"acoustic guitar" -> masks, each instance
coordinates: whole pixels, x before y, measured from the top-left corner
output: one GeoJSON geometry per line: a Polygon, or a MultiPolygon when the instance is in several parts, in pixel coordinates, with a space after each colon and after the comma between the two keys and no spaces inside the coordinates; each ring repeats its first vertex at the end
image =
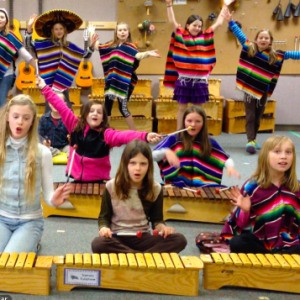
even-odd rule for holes
{"type": "MultiPolygon", "coordinates": [[[[36,33],[35,28],[35,24],[33,24],[32,31],[32,39],[35,40],[39,40],[44,38],[42,37],[41,37],[36,33]]],[[[43,11],[43,0],[39,0],[38,3],[38,15],[41,15],[43,11]]]]}
{"type": "Polygon", "coordinates": [[[10,0],[9,3],[9,27],[13,34],[22,42],[23,40],[23,38],[20,32],[20,22],[16,19],[13,18],[13,0],[10,0]]]}
{"type": "MultiPolygon", "coordinates": [[[[92,82],[93,76],[92,71],[93,67],[91,62],[86,59],[83,59],[80,63],[78,70],[77,75],[75,79],[76,84],[78,87],[87,88],[92,86],[92,82]]],[[[87,50],[88,46],[89,34],[89,30],[85,29],[83,33],[84,45],[85,52],[87,50]]]]}

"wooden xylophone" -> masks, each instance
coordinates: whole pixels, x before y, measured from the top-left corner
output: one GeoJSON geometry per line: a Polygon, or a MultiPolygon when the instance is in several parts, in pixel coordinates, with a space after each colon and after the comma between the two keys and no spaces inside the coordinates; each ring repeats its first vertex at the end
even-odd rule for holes
{"type": "Polygon", "coordinates": [[[215,223],[223,223],[231,211],[233,207],[229,200],[230,200],[230,195],[228,191],[216,192],[216,188],[212,187],[194,188],[194,189],[199,191],[200,194],[170,186],[164,186],[164,217],[166,220],[171,219],[177,220],[192,221],[215,223]]]}
{"type": "Polygon", "coordinates": [[[7,253],[3,252],[0,256],[0,291],[18,293],[38,295],[49,295],[50,291],[50,274],[53,258],[52,256],[38,256],[37,258],[35,253],[7,253]]]}
{"type": "Polygon", "coordinates": [[[199,271],[203,268],[203,264],[199,257],[193,256],[180,256],[176,253],[145,253],[127,254],[123,253],[117,254],[113,253],[107,254],[94,254],[86,253],[84,254],[67,254],[66,256],[54,257],[54,262],[57,266],[56,279],[56,287],[58,291],[69,291],[76,287],[87,287],[112,289],[165,294],[192,296],[197,296],[199,291],[199,271]]]}
{"type": "MultiPolygon", "coordinates": [[[[66,208],[57,208],[48,206],[42,199],[43,213],[44,217],[47,217],[51,215],[66,216],[71,217],[88,218],[97,219],[99,215],[102,197],[103,192],[106,184],[92,183],[71,183],[71,190],[69,199],[70,206],[66,208]]],[[[66,183],[54,183],[54,189],[61,185],[66,183]]]]}
{"type": "Polygon", "coordinates": [[[270,290],[294,293],[300,293],[300,288],[299,284],[300,278],[300,255],[296,254],[291,255],[285,254],[258,254],[212,253],[210,254],[201,254],[200,258],[204,263],[203,283],[204,289],[216,290],[224,286],[234,286],[250,288],[270,290]]]}

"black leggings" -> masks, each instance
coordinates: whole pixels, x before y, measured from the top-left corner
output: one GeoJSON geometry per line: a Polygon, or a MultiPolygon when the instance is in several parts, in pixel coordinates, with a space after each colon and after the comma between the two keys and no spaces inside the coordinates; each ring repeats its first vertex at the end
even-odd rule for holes
{"type": "MultiPolygon", "coordinates": [[[[128,110],[127,104],[128,100],[127,98],[125,99],[121,99],[117,97],[119,108],[119,110],[123,117],[126,118],[130,116],[131,115],[129,111],[128,110]]],[[[111,116],[112,109],[114,102],[114,100],[110,97],[112,96],[105,96],[105,108],[107,115],[107,116],[111,116]]]]}
{"type": "MultiPolygon", "coordinates": [[[[231,239],[229,243],[230,247],[230,251],[234,253],[273,253],[265,248],[263,244],[254,234],[248,233],[242,233],[241,235],[235,236],[231,239]]],[[[275,252],[277,253],[296,254],[300,254],[300,245],[295,246],[283,248],[275,252]]]]}

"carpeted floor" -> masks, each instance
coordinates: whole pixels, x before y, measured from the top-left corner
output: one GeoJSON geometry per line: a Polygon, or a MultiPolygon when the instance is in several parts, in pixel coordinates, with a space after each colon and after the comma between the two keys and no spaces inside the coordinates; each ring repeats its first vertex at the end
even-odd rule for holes
{"type": "MultiPolygon", "coordinates": [[[[45,219],[45,229],[41,245],[40,255],[64,255],[68,253],[80,253],[91,252],[90,243],[93,238],[97,235],[97,220],[60,217],[50,217],[45,219]]],[[[184,297],[122,291],[90,289],[76,289],[71,292],[62,292],[58,293],[55,288],[55,268],[52,269],[52,289],[49,297],[44,297],[16,294],[10,294],[13,299],[92,299],[157,299],[193,299],[188,297],[184,297]]],[[[229,178],[225,175],[222,182],[227,185],[241,185],[249,176],[254,171],[257,160],[257,155],[250,155],[246,154],[244,148],[246,141],[244,134],[238,135],[223,134],[216,137],[217,140],[232,157],[241,175],[241,179],[229,178]]],[[[288,300],[293,299],[298,299],[298,295],[277,292],[230,287],[223,288],[215,291],[204,290],[202,286],[202,273],[201,271],[199,286],[199,296],[192,298],[194,299],[270,299],[275,300],[284,299],[288,300]]],[[[188,241],[188,245],[181,255],[199,255],[199,251],[195,244],[195,236],[202,231],[220,231],[222,227],[221,225],[192,222],[178,221],[168,221],[168,224],[174,226],[178,232],[184,233],[188,241]]],[[[115,174],[123,147],[113,149],[111,156],[112,168],[111,177],[115,174]]],[[[299,156],[300,146],[300,135],[292,131],[278,132],[275,134],[286,135],[292,138],[296,145],[297,151],[297,156],[299,156]]],[[[55,181],[65,181],[64,171],[66,166],[55,166],[55,181]]],[[[272,134],[266,134],[258,135],[258,142],[262,144],[264,140],[272,134]]],[[[156,165],[155,174],[156,180],[160,181],[159,171],[156,165]]],[[[173,282],[164,282],[163,284],[173,285],[173,282]]],[[[2,295],[8,294],[0,291],[0,300],[2,295]]],[[[300,177],[300,168],[298,163],[298,174],[300,177]]]]}

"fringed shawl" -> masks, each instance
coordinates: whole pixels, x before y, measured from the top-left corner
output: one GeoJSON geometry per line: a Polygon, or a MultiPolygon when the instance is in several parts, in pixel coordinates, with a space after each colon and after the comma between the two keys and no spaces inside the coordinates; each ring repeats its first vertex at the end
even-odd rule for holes
{"type": "Polygon", "coordinates": [[[211,155],[207,157],[202,156],[201,145],[199,141],[194,141],[192,151],[186,151],[185,152],[183,142],[177,139],[174,135],[167,138],[159,144],[154,149],[169,148],[175,152],[180,161],[180,168],[171,167],[166,159],[162,160],[159,164],[162,178],[164,179],[166,183],[171,183],[179,187],[190,186],[188,187],[214,186],[219,186],[221,183],[225,162],[229,157],[215,140],[210,138],[210,140],[212,147],[211,155]]]}
{"type": "Polygon", "coordinates": [[[15,60],[17,57],[18,50],[23,46],[22,44],[14,34],[11,32],[4,36],[2,32],[0,34],[0,81],[10,66],[13,60],[15,60]]]}
{"type": "Polygon", "coordinates": [[[99,45],[99,51],[102,64],[104,72],[105,80],[105,95],[112,95],[122,99],[126,98],[130,95],[134,88],[137,82],[137,76],[135,72],[134,72],[138,65],[138,62],[135,57],[138,51],[134,44],[126,42],[118,46],[114,46],[110,43],[99,45]]]}
{"type": "Polygon", "coordinates": [[[216,63],[216,59],[214,43],[214,31],[210,28],[199,35],[195,37],[191,36],[188,31],[181,28],[177,28],[176,33],[173,32],[170,43],[165,70],[164,83],[165,86],[173,88],[179,74],[187,77],[202,76],[208,76],[211,72],[216,63]]]}
{"type": "Polygon", "coordinates": [[[39,63],[39,68],[40,74],[47,84],[61,91],[67,89],[71,86],[78,69],[81,60],[84,52],[84,50],[78,47],[74,44],[69,42],[68,46],[61,47],[61,46],[57,44],[53,44],[51,40],[46,39],[44,40],[39,40],[35,41],[35,48],[37,55],[39,63]]]}

